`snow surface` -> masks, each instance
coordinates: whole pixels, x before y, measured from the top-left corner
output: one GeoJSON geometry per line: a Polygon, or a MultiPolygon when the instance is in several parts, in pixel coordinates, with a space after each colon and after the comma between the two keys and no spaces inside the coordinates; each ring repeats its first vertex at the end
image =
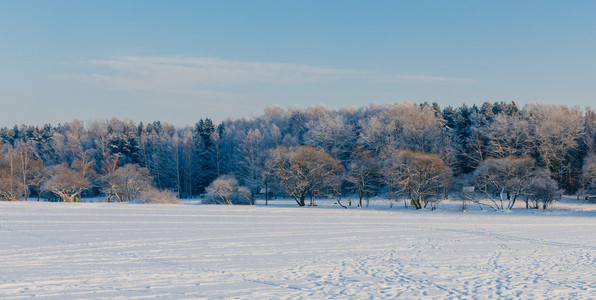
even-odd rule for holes
{"type": "Polygon", "coordinates": [[[0,299],[16,299],[38,297],[54,299],[77,298],[248,298],[252,299],[339,298],[566,298],[596,298],[596,214],[593,204],[580,205],[562,204],[561,209],[550,212],[521,209],[510,213],[473,211],[463,213],[456,211],[457,204],[440,206],[438,211],[417,211],[398,206],[389,209],[386,202],[375,203],[368,209],[343,209],[330,203],[300,208],[291,202],[276,201],[270,206],[159,205],[139,204],[89,203],[0,202],[0,299]]]}

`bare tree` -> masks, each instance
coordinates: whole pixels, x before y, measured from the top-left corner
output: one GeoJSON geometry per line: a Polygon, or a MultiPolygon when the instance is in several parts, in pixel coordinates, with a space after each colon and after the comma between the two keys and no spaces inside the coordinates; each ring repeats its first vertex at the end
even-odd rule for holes
{"type": "Polygon", "coordinates": [[[101,177],[102,186],[102,190],[109,202],[114,199],[119,202],[129,202],[140,196],[142,192],[150,188],[153,178],[151,177],[148,169],[134,164],[127,164],[122,167],[115,169],[114,172],[108,173],[101,177]]]}
{"type": "Polygon", "coordinates": [[[484,192],[485,198],[490,200],[493,204],[494,210],[503,209],[504,193],[506,192],[508,180],[513,176],[514,170],[510,167],[509,160],[505,159],[487,159],[475,170],[474,175],[477,187],[484,192]],[[500,205],[496,202],[497,200],[492,197],[493,194],[497,194],[500,205]]]}
{"type": "Polygon", "coordinates": [[[72,163],[72,167],[83,177],[88,178],[97,174],[94,168],[96,163],[94,159],[93,150],[86,150],[76,155],[76,157],[72,163]]]}
{"type": "Polygon", "coordinates": [[[505,114],[500,114],[495,116],[494,120],[489,126],[484,128],[484,135],[488,141],[488,145],[487,150],[491,156],[498,158],[502,158],[510,156],[515,156],[522,157],[530,154],[531,146],[530,148],[529,133],[530,127],[528,121],[518,114],[510,116],[505,114]]]}
{"type": "Polygon", "coordinates": [[[436,115],[436,112],[428,105],[419,105],[406,101],[397,104],[397,120],[400,133],[397,137],[397,144],[393,147],[400,148],[404,148],[419,152],[435,153],[439,153],[450,145],[446,141],[446,135],[443,129],[441,117],[436,115]]]}
{"type": "Polygon", "coordinates": [[[276,179],[280,185],[284,187],[287,194],[296,200],[299,206],[306,206],[305,200],[308,195],[311,199],[311,205],[314,205],[314,197],[326,194],[331,191],[338,191],[332,186],[340,183],[339,177],[343,170],[343,167],[340,162],[323,151],[315,149],[309,146],[298,146],[290,147],[280,146],[272,150],[271,157],[272,162],[268,164],[271,167],[276,179]]]}
{"type": "Polygon", "coordinates": [[[32,149],[28,144],[21,142],[16,143],[16,148],[12,151],[12,155],[14,160],[16,164],[16,170],[24,188],[24,199],[27,199],[29,195],[29,186],[34,184],[35,179],[36,175],[40,173],[43,166],[43,162],[35,157],[35,154],[32,149]]]}
{"type": "Polygon", "coordinates": [[[491,158],[484,161],[475,171],[473,175],[474,184],[478,190],[482,192],[482,196],[473,198],[474,202],[480,205],[488,206],[496,210],[503,209],[512,209],[517,199],[522,198],[526,203],[526,208],[530,208],[528,202],[531,200],[547,203],[553,202],[554,198],[550,198],[549,193],[555,195],[558,191],[556,184],[554,189],[550,186],[554,182],[550,177],[546,170],[537,166],[532,158],[528,157],[510,157],[497,159],[491,158]]]}
{"type": "Polygon", "coordinates": [[[101,170],[102,174],[106,175],[107,174],[112,174],[115,172],[119,165],[120,161],[119,155],[114,155],[110,154],[105,158],[104,163],[101,170]]]}
{"type": "Polygon", "coordinates": [[[17,201],[26,195],[27,186],[23,180],[18,169],[18,160],[14,149],[9,145],[5,145],[0,140],[0,197],[5,200],[10,201],[17,201]]]}
{"type": "Polygon", "coordinates": [[[108,128],[108,123],[105,121],[95,120],[90,123],[88,127],[88,134],[93,143],[98,151],[102,157],[106,157],[111,154],[110,147],[110,143],[111,137],[108,128]]]}
{"type": "Polygon", "coordinates": [[[589,107],[587,107],[584,116],[584,128],[583,143],[586,149],[585,149],[588,156],[592,156],[596,155],[596,111],[595,111],[589,107]]]}
{"type": "Polygon", "coordinates": [[[265,205],[268,205],[268,201],[269,201],[272,195],[279,195],[284,192],[284,188],[281,184],[281,181],[277,179],[276,173],[277,167],[275,160],[271,157],[272,151],[270,151],[265,159],[264,166],[261,175],[262,180],[264,185],[265,193],[265,205]]]}
{"type": "Polygon", "coordinates": [[[564,184],[569,188],[571,184],[571,174],[572,158],[568,156],[570,152],[578,147],[580,138],[583,134],[582,114],[579,107],[572,107],[562,104],[529,104],[524,108],[523,113],[528,117],[532,131],[532,135],[530,140],[539,155],[539,158],[546,168],[550,170],[553,176],[559,183],[564,184]]]}
{"type": "Polygon", "coordinates": [[[33,168],[30,174],[31,176],[29,180],[29,184],[34,187],[37,194],[37,201],[40,201],[42,190],[42,186],[49,177],[48,172],[48,168],[44,167],[42,161],[39,161],[40,168],[33,168]]]}
{"type": "Polygon", "coordinates": [[[450,173],[450,169],[440,157],[436,154],[417,152],[409,150],[396,150],[386,159],[384,171],[388,184],[397,188],[391,193],[407,193],[416,208],[421,209],[430,200],[438,200],[445,191],[450,173]]]}
{"type": "Polygon", "coordinates": [[[379,160],[372,156],[370,152],[365,150],[361,147],[356,146],[354,150],[351,162],[348,168],[348,172],[346,179],[354,188],[357,191],[359,199],[358,207],[362,207],[362,200],[365,195],[367,196],[375,191],[379,188],[379,182],[381,174],[379,160]]]}
{"type": "Polygon", "coordinates": [[[584,199],[589,195],[593,197],[596,196],[596,156],[590,156],[585,158],[582,170],[582,183],[583,187],[584,199]]]}
{"type": "Polygon", "coordinates": [[[242,159],[241,165],[244,172],[239,177],[249,189],[252,201],[254,202],[256,196],[263,185],[263,178],[262,176],[264,164],[265,154],[261,146],[263,139],[259,129],[249,129],[246,135],[240,143],[240,152],[242,159]]]}
{"type": "Polygon", "coordinates": [[[378,156],[381,151],[391,140],[391,133],[395,132],[396,128],[396,121],[392,118],[386,117],[385,114],[379,114],[367,119],[363,119],[359,120],[360,133],[358,139],[358,143],[364,147],[367,150],[371,151],[372,155],[378,156]]]}
{"type": "Polygon", "coordinates": [[[54,193],[64,202],[72,202],[77,200],[81,193],[90,187],[90,183],[88,179],[79,172],[69,168],[65,162],[61,164],[50,167],[50,174],[48,179],[42,186],[42,190],[48,191],[54,193]]]}
{"type": "Polygon", "coordinates": [[[468,151],[464,152],[463,157],[468,161],[467,164],[470,167],[475,168],[479,166],[487,157],[487,146],[486,139],[484,136],[484,131],[479,128],[473,128],[471,133],[467,140],[468,151]]]}
{"type": "Polygon", "coordinates": [[[334,157],[341,160],[347,158],[347,154],[351,149],[354,142],[354,137],[353,126],[347,123],[344,117],[337,113],[333,115],[325,113],[319,117],[313,119],[306,124],[308,130],[305,134],[304,138],[306,144],[322,150],[334,157]]]}

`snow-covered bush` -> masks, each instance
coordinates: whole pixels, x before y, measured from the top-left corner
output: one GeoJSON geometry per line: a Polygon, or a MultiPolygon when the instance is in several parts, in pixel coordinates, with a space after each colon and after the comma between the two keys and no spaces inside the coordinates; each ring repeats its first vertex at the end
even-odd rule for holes
{"type": "Polygon", "coordinates": [[[561,198],[562,191],[558,187],[557,182],[550,177],[545,170],[544,175],[534,177],[532,181],[529,184],[528,190],[530,191],[529,199],[533,202],[533,207],[538,210],[540,203],[543,209],[547,209],[551,204],[561,198]]]}
{"type": "Polygon", "coordinates": [[[134,199],[134,202],[144,203],[159,204],[179,204],[180,202],[173,192],[166,190],[159,190],[155,188],[149,188],[142,191],[139,196],[134,199]]]}
{"type": "Polygon", "coordinates": [[[151,183],[153,179],[148,169],[135,164],[127,164],[105,175],[100,178],[101,188],[108,201],[128,202],[131,201],[140,195],[145,190],[151,189],[151,183]]]}
{"type": "Polygon", "coordinates": [[[222,175],[215,180],[206,188],[207,194],[203,202],[209,204],[224,204],[228,205],[241,204],[250,205],[254,204],[250,198],[250,190],[244,186],[240,186],[234,176],[228,175],[222,175]]]}

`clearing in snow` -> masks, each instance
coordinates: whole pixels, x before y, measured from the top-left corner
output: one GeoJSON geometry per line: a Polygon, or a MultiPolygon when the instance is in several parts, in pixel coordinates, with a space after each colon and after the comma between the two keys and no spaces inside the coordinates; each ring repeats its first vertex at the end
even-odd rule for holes
{"type": "Polygon", "coordinates": [[[473,211],[464,214],[453,210],[421,211],[407,210],[402,207],[369,209],[344,209],[323,204],[316,207],[299,208],[278,202],[271,206],[161,205],[87,203],[0,202],[0,299],[11,299],[35,297],[54,298],[221,298],[423,298],[456,298],[476,296],[483,298],[596,298],[596,214],[592,211],[559,210],[554,212],[516,210],[510,213],[473,211]]]}

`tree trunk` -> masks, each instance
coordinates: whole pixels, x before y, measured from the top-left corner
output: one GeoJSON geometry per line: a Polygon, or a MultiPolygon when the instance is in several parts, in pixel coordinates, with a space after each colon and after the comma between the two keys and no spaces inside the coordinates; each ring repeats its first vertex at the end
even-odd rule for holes
{"type": "Polygon", "coordinates": [[[515,204],[517,197],[517,195],[515,195],[509,206],[509,210],[511,210],[515,204]]]}
{"type": "Polygon", "coordinates": [[[295,200],[299,206],[306,206],[305,203],[305,201],[306,195],[302,195],[299,197],[294,197],[295,200]]]}
{"type": "Polygon", "coordinates": [[[269,193],[268,188],[268,180],[265,180],[265,205],[268,206],[269,193]]]}
{"type": "Polygon", "coordinates": [[[420,199],[418,196],[416,199],[412,198],[414,204],[417,210],[418,209],[422,209],[422,205],[420,201],[420,199]]]}
{"type": "Polygon", "coordinates": [[[362,203],[363,195],[364,194],[363,190],[359,189],[359,202],[358,207],[362,207],[362,203]]]}

